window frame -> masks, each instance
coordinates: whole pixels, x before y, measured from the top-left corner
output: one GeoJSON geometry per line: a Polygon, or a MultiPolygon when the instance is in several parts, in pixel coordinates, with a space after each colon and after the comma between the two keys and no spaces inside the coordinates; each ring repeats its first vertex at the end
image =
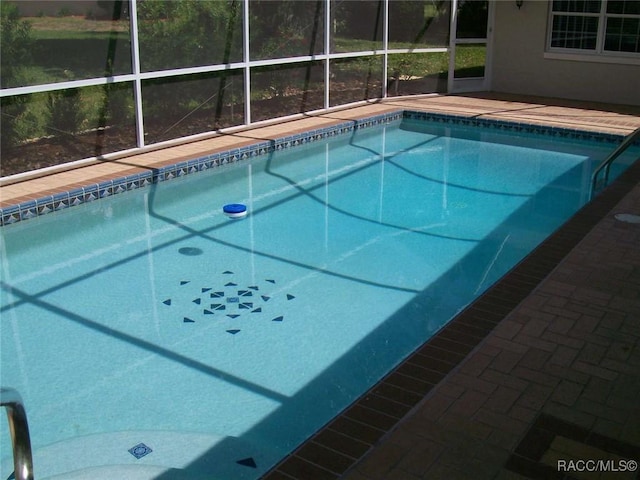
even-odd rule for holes
{"type": "Polygon", "coordinates": [[[605,63],[640,64],[640,52],[632,52],[609,50],[605,50],[605,42],[607,30],[607,22],[609,18],[636,19],[640,19],[640,14],[629,14],[607,13],[607,4],[609,0],[600,0],[600,13],[580,12],[570,12],[554,11],[554,1],[550,0],[548,6],[548,16],[545,58],[577,60],[605,63]],[[582,17],[597,18],[598,23],[596,36],[596,44],[594,49],[578,48],[556,47],[552,46],[553,26],[555,17],[577,17],[582,17]]]}

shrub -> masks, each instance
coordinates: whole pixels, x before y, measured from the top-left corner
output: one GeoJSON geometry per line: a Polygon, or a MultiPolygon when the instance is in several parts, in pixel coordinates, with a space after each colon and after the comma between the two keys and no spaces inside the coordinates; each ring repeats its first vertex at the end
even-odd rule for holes
{"type": "Polygon", "coordinates": [[[10,2],[0,2],[0,43],[2,47],[2,51],[0,57],[0,69],[2,73],[0,77],[0,81],[2,88],[6,88],[18,86],[22,86],[21,77],[23,67],[28,66],[31,62],[31,51],[33,44],[30,23],[20,19],[19,11],[16,5],[10,2]]]}
{"type": "Polygon", "coordinates": [[[79,131],[82,123],[81,102],[78,88],[71,88],[64,90],[49,92],[47,100],[47,107],[50,117],[50,124],[54,134],[71,135],[79,131]]]}
{"type": "MultiPolygon", "coordinates": [[[[33,43],[31,35],[31,25],[27,22],[20,19],[19,11],[16,5],[10,2],[1,2],[0,7],[0,43],[2,47],[0,58],[0,83],[3,88],[21,86],[24,82],[25,67],[31,63],[31,47],[33,43]]],[[[18,121],[24,114],[27,107],[27,96],[13,96],[4,98],[1,103],[0,134],[0,148],[4,151],[10,150],[22,140],[18,126],[18,121]]]]}

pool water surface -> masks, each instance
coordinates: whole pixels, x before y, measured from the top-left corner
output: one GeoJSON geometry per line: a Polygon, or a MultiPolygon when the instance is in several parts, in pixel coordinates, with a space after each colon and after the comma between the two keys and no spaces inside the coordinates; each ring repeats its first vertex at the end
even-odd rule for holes
{"type": "MultiPolygon", "coordinates": [[[[362,394],[492,284],[588,201],[591,172],[613,148],[610,143],[405,120],[265,155],[2,227],[1,384],[19,390],[25,402],[30,423],[36,475],[40,478],[88,474],[103,465],[137,469],[149,478],[175,478],[180,471],[192,478],[257,478],[362,394]],[[228,203],[245,203],[250,214],[241,221],[227,218],[221,208],[228,203]]],[[[2,479],[13,471],[8,431],[2,423],[2,479]]],[[[623,158],[613,176],[626,165],[623,158]]]]}

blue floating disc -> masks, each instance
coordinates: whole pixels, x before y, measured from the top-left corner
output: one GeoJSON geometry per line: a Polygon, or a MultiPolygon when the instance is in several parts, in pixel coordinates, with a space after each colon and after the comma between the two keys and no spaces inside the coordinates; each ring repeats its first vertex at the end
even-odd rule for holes
{"type": "Polygon", "coordinates": [[[239,218],[243,217],[247,215],[247,209],[246,205],[242,204],[228,204],[223,206],[223,211],[228,217],[233,218],[239,218]]]}

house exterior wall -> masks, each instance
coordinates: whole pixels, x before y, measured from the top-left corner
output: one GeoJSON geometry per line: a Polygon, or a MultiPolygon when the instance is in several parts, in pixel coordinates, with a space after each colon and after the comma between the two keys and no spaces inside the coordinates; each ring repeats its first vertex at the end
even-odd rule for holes
{"type": "Polygon", "coordinates": [[[515,0],[496,2],[494,29],[491,90],[499,92],[535,95],[580,100],[635,105],[640,105],[640,64],[629,65],[545,58],[548,12],[549,2],[534,0],[525,0],[521,9],[516,8],[515,0]]]}

